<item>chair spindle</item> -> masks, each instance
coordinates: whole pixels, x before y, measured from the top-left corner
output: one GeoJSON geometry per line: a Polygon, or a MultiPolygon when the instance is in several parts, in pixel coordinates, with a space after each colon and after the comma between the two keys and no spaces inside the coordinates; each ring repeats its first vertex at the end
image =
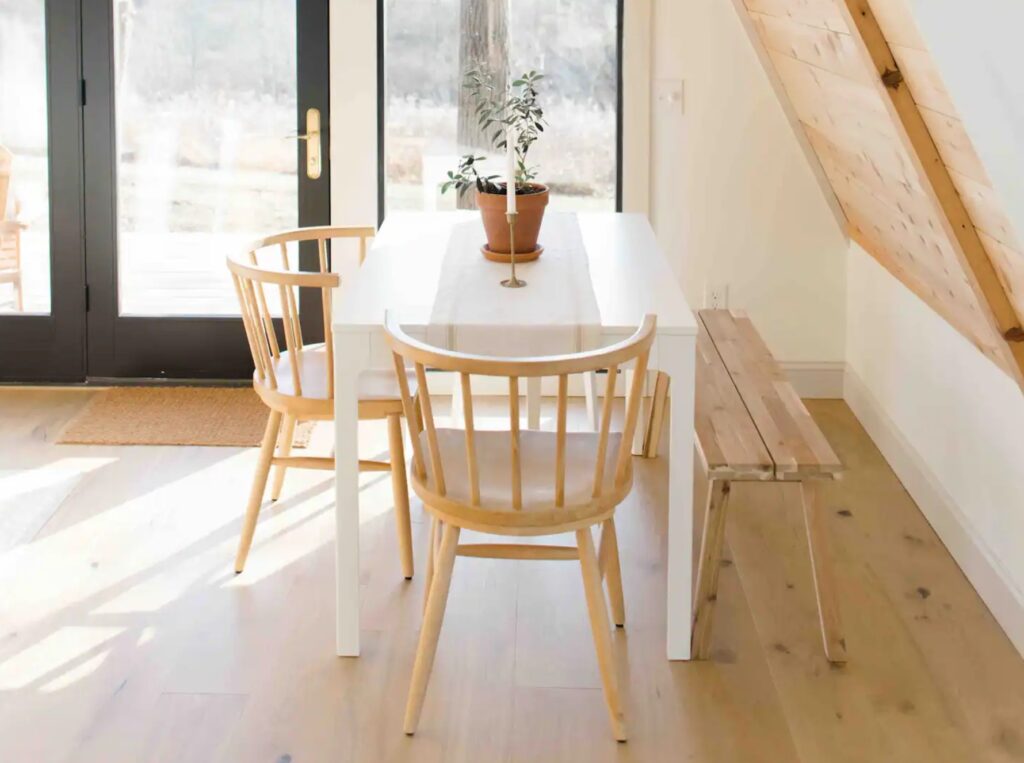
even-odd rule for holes
{"type": "Polygon", "coordinates": [[[288,299],[289,288],[281,283],[279,290],[281,297],[283,319],[282,320],[287,348],[291,359],[290,368],[295,394],[301,396],[301,375],[299,347],[296,340],[291,305],[288,299]]]}
{"type": "Polygon", "coordinates": [[[416,362],[415,368],[423,416],[424,424],[427,435],[427,441],[431,464],[431,468],[435,491],[440,495],[446,495],[446,487],[441,455],[438,443],[430,394],[427,390],[427,380],[424,365],[416,362]]]}
{"type": "Polygon", "coordinates": [[[634,370],[623,429],[623,435],[619,445],[615,476],[617,484],[624,480],[630,464],[633,437],[637,423],[643,388],[645,381],[649,352],[644,352],[637,358],[634,370]]]}
{"type": "Polygon", "coordinates": [[[519,379],[515,376],[509,376],[509,385],[510,427],[511,451],[511,480],[513,509],[522,510],[522,476],[520,446],[520,416],[519,379]]]}
{"type": "Polygon", "coordinates": [[[403,404],[404,415],[409,429],[413,452],[413,462],[416,475],[422,479],[426,474],[425,464],[420,436],[422,431],[419,418],[416,414],[414,402],[410,392],[404,359],[398,353],[393,353],[394,366],[403,404]]]}
{"type": "Polygon", "coordinates": [[[558,378],[558,389],[556,423],[556,471],[555,494],[555,505],[560,508],[565,506],[566,449],[568,382],[568,374],[561,374],[558,378]]]}
{"type": "MultiPolygon", "coordinates": [[[[293,339],[295,343],[294,347],[298,349],[302,349],[303,345],[301,326],[299,319],[299,314],[295,292],[292,286],[282,286],[286,293],[287,301],[291,316],[293,339]]],[[[283,267],[287,271],[291,271],[290,260],[286,243],[281,241],[280,246],[283,267]]]]}
{"type": "Polygon", "coordinates": [[[618,377],[618,366],[614,365],[608,368],[605,393],[602,410],[592,495],[596,498],[600,497],[603,491],[604,473],[613,407],[618,377]]]}
{"type": "Polygon", "coordinates": [[[465,442],[468,474],[470,480],[471,502],[472,506],[480,506],[479,474],[475,441],[473,406],[471,387],[471,379],[469,373],[460,373],[460,380],[462,394],[463,414],[465,429],[465,442]]]}

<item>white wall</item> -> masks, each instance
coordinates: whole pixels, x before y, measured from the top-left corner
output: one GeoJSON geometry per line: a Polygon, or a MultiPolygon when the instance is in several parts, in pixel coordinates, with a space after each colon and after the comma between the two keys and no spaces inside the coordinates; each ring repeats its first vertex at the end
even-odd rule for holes
{"type": "Polygon", "coordinates": [[[777,357],[784,362],[839,362],[843,361],[846,238],[830,208],[737,11],[730,0],[653,0],[651,219],[662,244],[682,282],[691,305],[702,306],[705,284],[728,284],[729,306],[747,310],[777,357]],[[684,83],[683,109],[659,99],[675,79],[684,83]]]}
{"type": "MultiPolygon", "coordinates": [[[[858,247],[849,256],[847,314],[848,401],[1017,648],[1024,654],[1024,396],[1016,384],[858,247]]],[[[1024,25],[1024,6],[1014,0],[915,0],[912,11],[968,131],[1019,234],[1024,232],[1024,79],[1024,50],[1018,37],[1024,25]]]]}
{"type": "Polygon", "coordinates": [[[1021,43],[1021,33],[1024,28],[1024,3],[1017,0],[914,0],[915,18],[962,119],[1020,238],[1024,239],[1024,75],[1024,47],[1021,43]]]}
{"type": "Polygon", "coordinates": [[[1017,648],[1024,654],[1024,398],[1019,387],[956,331],[855,244],[849,253],[847,336],[847,401],[1017,648]]]}

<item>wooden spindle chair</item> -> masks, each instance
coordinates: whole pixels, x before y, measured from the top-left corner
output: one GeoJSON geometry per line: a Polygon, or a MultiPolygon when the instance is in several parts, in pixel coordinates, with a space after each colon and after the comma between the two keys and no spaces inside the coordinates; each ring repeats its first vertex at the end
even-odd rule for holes
{"type": "Polygon", "coordinates": [[[546,358],[494,358],[443,351],[406,336],[393,316],[388,315],[387,330],[413,446],[412,486],[432,518],[427,569],[427,600],[407,704],[404,727],[407,734],[415,733],[434,659],[456,556],[513,559],[579,560],[582,568],[584,589],[611,724],[616,740],[625,741],[626,731],[613,658],[610,625],[601,578],[606,579],[614,621],[618,626],[624,623],[624,604],[613,513],[632,488],[631,445],[639,413],[644,378],[655,329],[655,317],[647,316],[631,339],[596,351],[546,358]],[[607,368],[607,384],[598,432],[567,432],[569,375],[593,372],[607,368]],[[556,431],[520,430],[521,379],[558,376],[556,431]],[[475,375],[508,378],[509,422],[506,430],[480,430],[475,427],[471,379],[475,375]],[[424,379],[427,367],[457,373],[462,392],[462,429],[438,428],[424,379]],[[501,536],[546,536],[575,531],[576,546],[503,543],[459,544],[460,532],[465,529],[501,536]],[[610,431],[616,385],[628,363],[634,366],[621,433],[610,431]],[[411,362],[420,388],[419,408],[406,381],[406,361],[411,362]],[[596,553],[590,528],[601,526],[600,552],[596,553]]]}
{"type": "MultiPolygon", "coordinates": [[[[255,366],[253,388],[271,411],[261,446],[256,475],[253,482],[235,564],[235,572],[242,572],[250,549],[271,466],[276,466],[270,499],[278,500],[287,468],[334,470],[334,457],[292,456],[291,451],[296,422],[307,420],[334,420],[334,359],[331,322],[332,290],[339,285],[340,278],[329,270],[327,241],[342,239],[357,239],[360,263],[365,257],[367,240],[376,234],[372,227],[315,227],[280,233],[253,243],[245,254],[230,255],[227,262],[238,297],[245,331],[255,366]],[[326,342],[305,343],[298,311],[298,289],[315,289],[321,291],[323,332],[326,342]],[[299,272],[297,251],[293,259],[287,245],[315,240],[320,262],[318,272],[299,272]],[[279,302],[280,318],[273,317],[271,293],[279,302]],[[267,266],[268,255],[279,263],[278,267],[267,266]]],[[[360,419],[388,419],[390,462],[359,460],[361,471],[391,471],[402,571],[407,580],[413,576],[413,558],[402,427],[403,403],[392,371],[363,373],[359,380],[360,390],[358,414],[360,419]]],[[[416,391],[415,381],[405,380],[402,389],[416,391]]]]}

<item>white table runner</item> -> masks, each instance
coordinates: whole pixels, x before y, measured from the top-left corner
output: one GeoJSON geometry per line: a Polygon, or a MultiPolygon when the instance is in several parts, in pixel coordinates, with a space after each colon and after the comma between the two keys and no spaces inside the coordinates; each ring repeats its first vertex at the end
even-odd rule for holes
{"type": "Polygon", "coordinates": [[[487,261],[479,251],[486,238],[479,217],[455,224],[452,229],[427,330],[427,341],[436,346],[468,353],[509,357],[542,356],[577,352],[596,347],[600,340],[601,317],[591,280],[586,251],[575,214],[547,212],[538,241],[545,249],[538,260],[517,266],[517,275],[529,285],[519,289],[502,288],[500,281],[509,277],[510,265],[487,261]]]}

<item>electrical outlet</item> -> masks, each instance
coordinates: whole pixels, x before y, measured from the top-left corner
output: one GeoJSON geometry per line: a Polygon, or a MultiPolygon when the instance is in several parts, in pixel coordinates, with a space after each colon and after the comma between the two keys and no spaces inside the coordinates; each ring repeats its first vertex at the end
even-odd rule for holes
{"type": "Polygon", "coordinates": [[[659,78],[654,81],[654,98],[662,112],[668,114],[684,114],[684,87],[683,80],[677,79],[667,79],[659,78]]]}
{"type": "Polygon", "coordinates": [[[710,309],[724,309],[728,307],[728,285],[720,283],[714,284],[708,283],[705,285],[704,298],[704,307],[710,309]]]}

